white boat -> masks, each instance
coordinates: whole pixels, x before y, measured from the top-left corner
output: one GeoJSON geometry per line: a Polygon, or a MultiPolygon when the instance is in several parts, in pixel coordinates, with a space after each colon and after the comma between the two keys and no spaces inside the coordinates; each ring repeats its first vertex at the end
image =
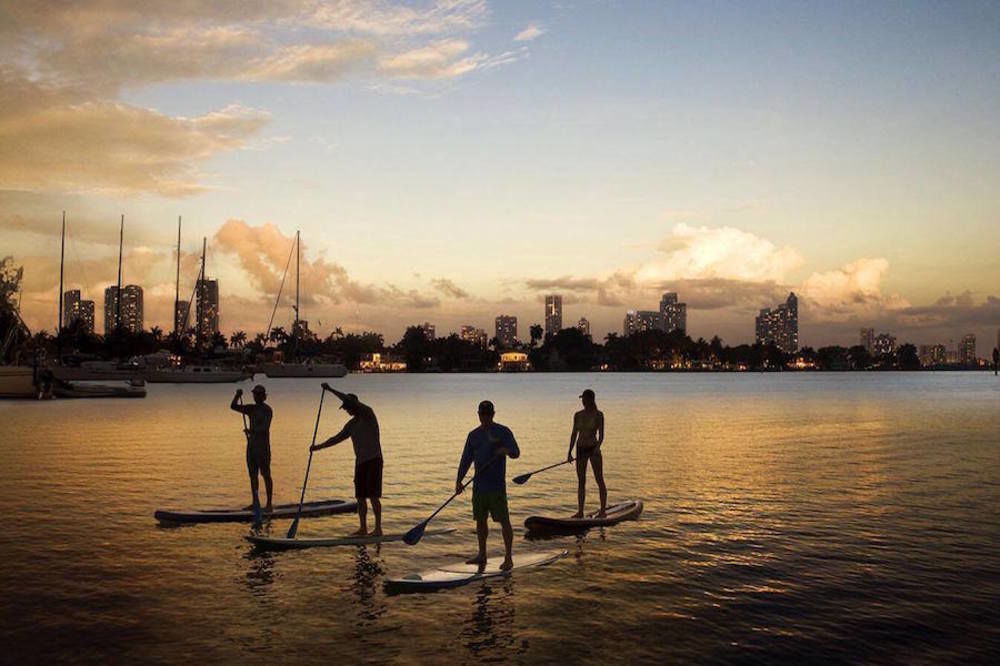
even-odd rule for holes
{"type": "Polygon", "coordinates": [[[0,398],[26,398],[37,399],[40,395],[36,374],[36,369],[30,366],[0,366],[0,398]]]}
{"type": "Polygon", "coordinates": [[[86,361],[77,366],[69,366],[53,365],[50,369],[56,378],[65,381],[127,381],[136,377],[141,377],[143,369],[135,364],[123,364],[113,361],[86,361]]]}
{"type": "Polygon", "coordinates": [[[215,366],[197,365],[192,365],[179,368],[147,369],[143,374],[144,379],[151,383],[226,383],[239,382],[252,378],[253,374],[242,370],[232,370],[222,369],[215,366]]]}
{"type": "Polygon", "coordinates": [[[336,363],[308,363],[264,363],[260,365],[260,371],[270,378],[309,377],[328,377],[337,378],[346,376],[349,372],[344,365],[336,363]]]}
{"type": "Polygon", "coordinates": [[[55,397],[67,399],[104,398],[146,398],[146,390],[144,386],[137,384],[113,385],[82,383],[74,383],[56,380],[52,390],[55,397]]]}

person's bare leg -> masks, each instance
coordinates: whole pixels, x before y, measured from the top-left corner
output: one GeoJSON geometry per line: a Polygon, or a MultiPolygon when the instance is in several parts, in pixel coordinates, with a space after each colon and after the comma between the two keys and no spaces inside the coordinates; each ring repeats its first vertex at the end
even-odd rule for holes
{"type": "Polygon", "coordinates": [[[367,534],[367,498],[357,498],[360,528],[352,536],[363,536],[367,534]]]}
{"type": "Polygon", "coordinates": [[[512,554],[513,531],[509,516],[502,522],[502,531],[505,547],[505,558],[500,567],[501,570],[509,570],[513,567],[512,554]]]}
{"type": "Polygon", "coordinates": [[[486,546],[489,530],[487,519],[483,518],[482,520],[477,520],[476,524],[479,553],[474,557],[467,560],[466,564],[475,564],[481,566],[485,566],[487,560],[486,551],[486,546]]]}
{"type": "Polygon", "coordinates": [[[267,501],[264,511],[270,514],[273,510],[273,505],[272,501],[273,497],[273,483],[269,468],[263,472],[267,501]]]}
{"type": "Polygon", "coordinates": [[[591,458],[591,463],[593,468],[596,481],[598,485],[600,497],[600,509],[598,516],[603,517],[606,515],[607,501],[607,490],[603,475],[603,456],[599,453],[591,458]]]}
{"type": "Polygon", "coordinates": [[[374,497],[370,499],[372,507],[375,521],[373,536],[382,536],[383,532],[382,531],[381,522],[382,506],[379,498],[374,497]]]}
{"type": "Polygon", "coordinates": [[[584,509],[586,493],[586,462],[581,460],[578,453],[577,462],[578,490],[578,511],[572,518],[582,518],[584,514],[584,509]]]}
{"type": "Polygon", "coordinates": [[[259,481],[257,475],[253,474],[250,478],[251,494],[251,504],[245,510],[255,510],[259,505],[259,481]]]}

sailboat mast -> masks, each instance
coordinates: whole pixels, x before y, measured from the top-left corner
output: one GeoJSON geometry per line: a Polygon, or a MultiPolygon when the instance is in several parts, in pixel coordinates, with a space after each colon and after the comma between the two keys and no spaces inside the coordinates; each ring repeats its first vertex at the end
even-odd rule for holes
{"type": "Polygon", "coordinates": [[[177,251],[175,290],[174,325],[175,337],[181,334],[180,328],[184,325],[178,318],[179,309],[179,282],[181,255],[181,216],[178,216],[177,251]]]}
{"type": "Polygon", "coordinates": [[[65,239],[66,224],[65,215],[65,211],[63,211],[62,218],[62,229],[61,242],[60,265],[58,319],[56,330],[57,337],[63,327],[63,323],[64,311],[63,313],[64,301],[63,291],[64,287],[64,261],[65,239]]]}
{"type": "Polygon", "coordinates": [[[197,345],[200,349],[202,341],[202,333],[205,304],[205,286],[204,282],[205,278],[206,251],[207,247],[207,237],[203,237],[203,250],[201,258],[201,267],[199,276],[195,291],[198,302],[196,309],[196,315],[197,319],[196,324],[197,345]]]}
{"type": "Polygon", "coordinates": [[[120,243],[119,254],[118,271],[117,288],[115,308],[115,324],[114,328],[117,333],[120,328],[120,321],[122,296],[121,292],[122,286],[122,269],[123,247],[124,213],[121,215],[120,236],[120,243]]]}
{"type": "Polygon", "coordinates": [[[299,282],[300,250],[300,231],[297,229],[296,238],[296,294],[295,317],[295,326],[297,327],[300,319],[299,304],[299,282]]]}

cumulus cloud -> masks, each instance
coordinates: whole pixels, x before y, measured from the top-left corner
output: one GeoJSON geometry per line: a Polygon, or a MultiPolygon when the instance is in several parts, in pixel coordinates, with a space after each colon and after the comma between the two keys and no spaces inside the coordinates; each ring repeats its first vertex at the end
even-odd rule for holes
{"type": "Polygon", "coordinates": [[[469,296],[468,292],[457,286],[452,280],[445,278],[437,278],[431,280],[432,286],[439,291],[449,297],[459,299],[463,299],[469,296]]]}
{"type": "Polygon", "coordinates": [[[522,30],[514,37],[514,41],[521,42],[531,41],[539,37],[547,32],[546,28],[541,27],[534,23],[532,23],[522,30]]]}
{"type": "Polygon", "coordinates": [[[900,296],[882,294],[881,281],[889,268],[889,262],[884,258],[861,258],[836,270],[812,273],[800,287],[800,294],[814,310],[814,318],[839,319],[864,315],[873,316],[884,310],[894,310],[908,307],[909,303],[900,296]]]}

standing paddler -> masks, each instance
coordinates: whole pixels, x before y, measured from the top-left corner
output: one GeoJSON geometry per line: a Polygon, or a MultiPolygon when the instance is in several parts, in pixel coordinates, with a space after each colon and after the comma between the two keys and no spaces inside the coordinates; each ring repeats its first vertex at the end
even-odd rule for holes
{"type": "Polygon", "coordinates": [[[597,515],[602,517],[606,514],[607,498],[607,490],[603,475],[603,460],[600,448],[604,438],[604,414],[597,408],[594,390],[586,389],[580,396],[583,408],[575,413],[567,458],[567,462],[572,461],[574,444],[577,450],[576,467],[578,479],[578,512],[572,517],[583,518],[586,493],[586,477],[588,462],[592,468],[599,488],[600,510],[597,515]]]}
{"type": "Polygon", "coordinates": [[[258,383],[252,390],[254,404],[248,405],[241,404],[242,390],[238,388],[231,403],[231,409],[249,417],[249,426],[245,433],[247,441],[246,462],[251,484],[252,503],[249,508],[256,510],[260,506],[258,493],[259,487],[258,474],[264,478],[267,500],[264,511],[270,513],[272,508],[273,485],[270,468],[271,453],[269,439],[269,429],[273,414],[272,409],[266,403],[266,389],[258,383]]]}
{"type": "Polygon", "coordinates": [[[383,463],[379,427],[376,415],[371,407],[361,402],[356,394],[340,392],[323,382],[323,389],[331,392],[342,400],[341,408],[347,412],[351,417],[339,433],[320,443],[312,445],[310,449],[314,451],[336,445],[349,437],[352,441],[356,460],[354,476],[355,496],[358,502],[358,510],[360,526],[355,536],[367,535],[367,509],[366,500],[370,502],[375,516],[374,536],[382,536],[381,517],[381,507],[383,463]]]}
{"type": "Polygon", "coordinates": [[[480,425],[468,434],[458,469],[456,483],[456,494],[463,492],[464,487],[462,482],[471,464],[475,463],[472,504],[478,539],[478,554],[466,562],[484,567],[487,561],[486,546],[489,529],[487,521],[490,517],[501,525],[505,548],[505,558],[499,569],[507,570],[513,567],[512,554],[513,531],[510,520],[506,492],[506,457],[518,458],[520,453],[517,443],[510,429],[493,421],[495,409],[491,401],[482,401],[477,408],[480,425]]]}

